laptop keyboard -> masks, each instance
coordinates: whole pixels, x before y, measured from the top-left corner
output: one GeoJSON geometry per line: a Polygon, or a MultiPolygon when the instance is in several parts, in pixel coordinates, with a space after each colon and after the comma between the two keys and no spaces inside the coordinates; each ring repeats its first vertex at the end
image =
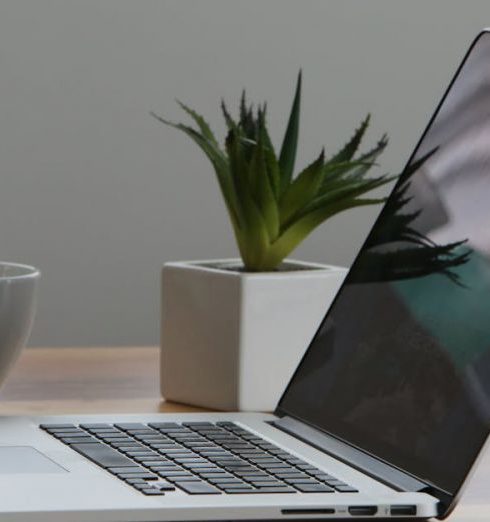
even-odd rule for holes
{"type": "Polygon", "coordinates": [[[185,422],[181,424],[170,422],[145,423],[94,424],[42,424],[41,428],[82,455],[146,495],[160,495],[180,489],[191,495],[228,494],[312,493],[357,492],[354,488],[232,422],[185,422]]]}

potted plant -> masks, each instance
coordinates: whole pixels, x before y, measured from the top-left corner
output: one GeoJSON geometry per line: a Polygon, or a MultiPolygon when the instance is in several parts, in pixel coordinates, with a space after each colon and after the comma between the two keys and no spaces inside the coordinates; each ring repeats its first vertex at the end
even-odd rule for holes
{"type": "Polygon", "coordinates": [[[267,128],[265,102],[254,111],[243,91],[237,121],[232,117],[223,101],[221,107],[228,131],[223,148],[202,116],[184,104],[178,103],[194,122],[195,127],[169,121],[152,113],[161,122],[184,132],[198,145],[213,165],[240,253],[240,259],[229,259],[165,263],[162,274],[161,387],[163,396],[168,399],[216,409],[273,410],[316,329],[335,295],[346,273],[344,268],[297,261],[286,259],[314,229],[334,215],[351,208],[380,203],[384,199],[363,197],[367,193],[393,180],[387,175],[368,177],[369,172],[387,145],[385,134],[370,151],[356,155],[370,120],[368,115],[345,146],[329,159],[322,150],[316,159],[297,174],[293,175],[298,139],[301,92],[301,71],[298,76],[293,103],[279,155],[275,153],[267,128]]]}

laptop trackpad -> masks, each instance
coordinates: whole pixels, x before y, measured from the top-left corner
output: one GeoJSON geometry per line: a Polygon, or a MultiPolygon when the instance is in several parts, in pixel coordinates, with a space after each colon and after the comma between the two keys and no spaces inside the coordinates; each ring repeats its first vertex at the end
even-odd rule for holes
{"type": "Polygon", "coordinates": [[[42,453],[32,447],[26,446],[0,446],[0,474],[45,473],[59,473],[67,471],[42,453]]]}

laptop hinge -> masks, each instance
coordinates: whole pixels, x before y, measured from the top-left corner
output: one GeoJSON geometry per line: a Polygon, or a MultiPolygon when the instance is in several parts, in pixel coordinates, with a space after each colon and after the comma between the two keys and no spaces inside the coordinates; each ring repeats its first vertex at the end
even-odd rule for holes
{"type": "Polygon", "coordinates": [[[290,417],[285,416],[270,423],[281,430],[340,460],[395,489],[399,491],[414,492],[432,492],[432,488],[427,484],[380,460],[332,436],[290,417]]]}

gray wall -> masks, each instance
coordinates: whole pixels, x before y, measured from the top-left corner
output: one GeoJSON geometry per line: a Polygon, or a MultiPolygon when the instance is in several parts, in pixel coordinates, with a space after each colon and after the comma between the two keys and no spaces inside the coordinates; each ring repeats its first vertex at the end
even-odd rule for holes
{"type": "MultiPolygon", "coordinates": [[[[158,335],[158,280],[161,263],[170,260],[232,256],[237,253],[211,168],[201,154],[185,137],[156,123],[147,113],[152,109],[174,118],[182,117],[173,100],[176,96],[203,111],[216,131],[224,131],[217,106],[220,96],[234,102],[245,85],[252,99],[268,100],[273,140],[280,141],[298,68],[304,69],[304,97],[299,166],[312,158],[323,144],[333,153],[368,110],[374,114],[371,141],[386,129],[392,138],[382,166],[388,171],[400,169],[470,41],[481,27],[490,23],[489,1],[300,0],[108,1],[3,0],[0,4],[0,259],[36,264],[43,272],[38,315],[31,345],[127,345],[156,344],[158,335]]],[[[303,244],[294,257],[348,265],[377,212],[373,209],[352,211],[326,224],[303,244]]]]}

